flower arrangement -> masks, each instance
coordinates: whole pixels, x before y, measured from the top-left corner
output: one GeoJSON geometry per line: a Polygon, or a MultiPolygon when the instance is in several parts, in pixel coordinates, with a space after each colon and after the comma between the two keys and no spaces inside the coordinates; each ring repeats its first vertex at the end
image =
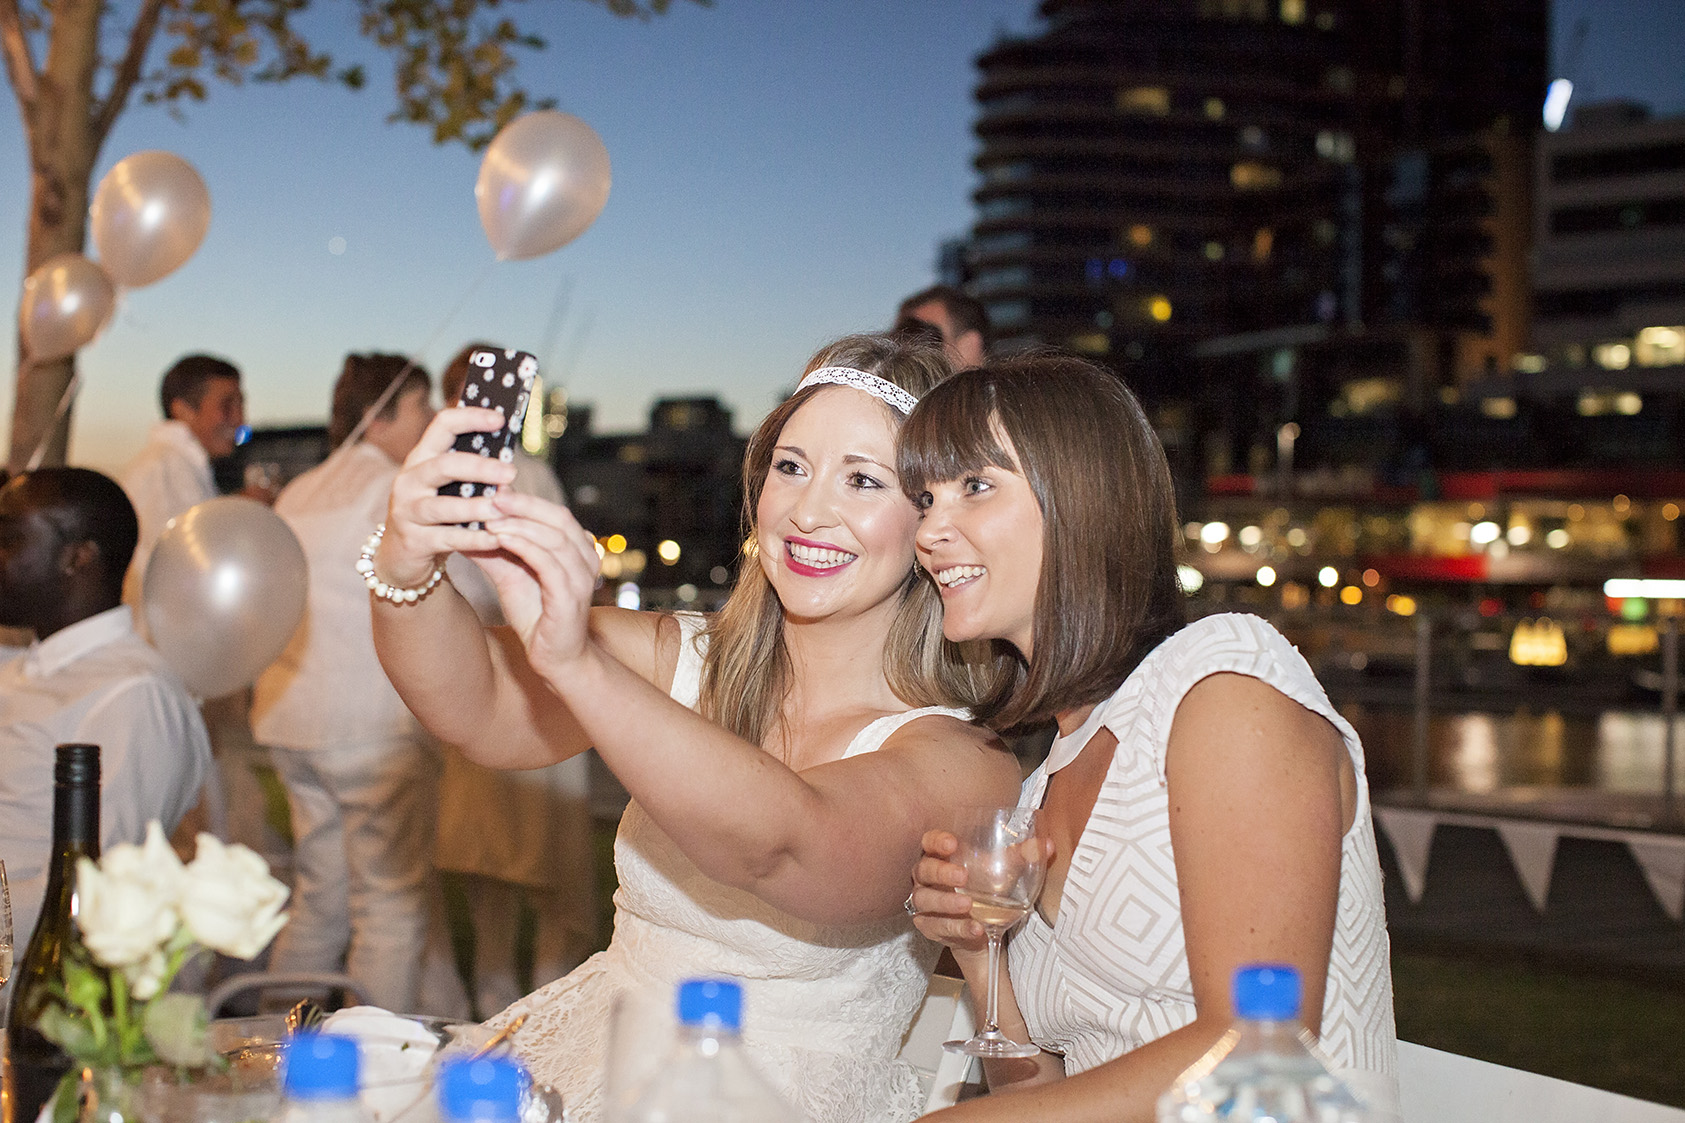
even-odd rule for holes
{"type": "Polygon", "coordinates": [[[208,950],[249,961],[265,948],[288,919],[282,910],[289,889],[271,876],[265,859],[242,845],[226,845],[210,834],[198,834],[195,858],[184,866],[168,843],[159,822],[152,821],[142,845],[118,844],[97,863],[83,858],[77,871],[79,945],[72,943],[63,960],[63,977],[40,1021],[40,1030],[76,1061],[56,1094],[55,1116],[74,1110],[77,1068],[116,1070],[132,1081],[149,1066],[175,1067],[180,1078],[220,1067],[222,1061],[208,1043],[208,1015],[202,995],[171,992],[170,987],[185,964],[208,950]]]}

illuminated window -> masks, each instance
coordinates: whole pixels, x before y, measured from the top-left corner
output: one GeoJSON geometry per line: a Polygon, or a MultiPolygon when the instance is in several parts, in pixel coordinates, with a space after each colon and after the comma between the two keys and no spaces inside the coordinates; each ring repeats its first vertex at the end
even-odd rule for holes
{"type": "Polygon", "coordinates": [[[1318,133],[1316,140],[1316,149],[1320,157],[1338,163],[1350,163],[1355,157],[1355,141],[1349,133],[1336,130],[1323,130],[1318,133]]]}
{"type": "Polygon", "coordinates": [[[1215,262],[1223,259],[1224,255],[1224,248],[1221,242],[1215,241],[1207,241],[1204,247],[1204,254],[1207,260],[1215,262]]]}
{"type": "Polygon", "coordinates": [[[1269,259],[1273,250],[1274,233],[1272,228],[1258,228],[1255,234],[1252,245],[1252,256],[1256,262],[1264,262],[1269,259]]]}
{"type": "Polygon", "coordinates": [[[1625,342],[1600,344],[1593,348],[1593,359],[1601,367],[1612,370],[1624,370],[1630,365],[1632,357],[1632,349],[1625,342]]]}
{"type": "Polygon", "coordinates": [[[1535,374],[1543,372],[1546,368],[1546,359],[1543,355],[1522,353],[1515,356],[1513,360],[1513,368],[1519,373],[1535,374]]]}
{"type": "Polygon", "coordinates": [[[1264,190],[1279,187],[1282,182],[1282,173],[1278,168],[1255,161],[1241,161],[1231,166],[1230,177],[1232,186],[1239,190],[1264,190]]]}
{"type": "Polygon", "coordinates": [[[1204,103],[1204,111],[1207,118],[1216,121],[1222,120],[1226,113],[1225,103],[1218,97],[1208,97],[1204,103]]]}
{"type": "Polygon", "coordinates": [[[1137,224],[1130,226],[1127,233],[1128,241],[1134,246],[1143,248],[1151,245],[1154,239],[1154,232],[1151,226],[1143,224],[1137,224]]]}
{"type": "Polygon", "coordinates": [[[1280,17],[1283,23],[1296,25],[1304,22],[1306,15],[1306,7],[1305,0],[1281,0],[1280,7],[1280,17]]]}
{"type": "Polygon", "coordinates": [[[1643,398],[1637,392],[1605,389],[1587,389],[1581,391],[1576,402],[1577,411],[1581,416],[1592,417],[1609,415],[1634,416],[1643,411],[1643,398]]]}
{"type": "Polygon", "coordinates": [[[1110,349],[1110,338],[1105,332],[1093,332],[1068,336],[1067,343],[1070,349],[1081,353],[1092,354],[1107,354],[1110,349]]]}
{"type": "Polygon", "coordinates": [[[1638,332],[1633,349],[1633,357],[1641,367],[1654,367],[1685,364],[1685,326],[1668,327],[1664,326],[1646,327],[1638,332]]]}
{"type": "Polygon", "coordinates": [[[1512,397],[1487,397],[1480,400],[1480,410],[1483,416],[1498,420],[1509,420],[1517,416],[1517,401],[1512,397]]]}
{"type": "Polygon", "coordinates": [[[1144,86],[1119,90],[1116,95],[1116,107],[1120,112],[1159,116],[1167,115],[1170,110],[1170,96],[1167,88],[1160,86],[1144,86]]]}

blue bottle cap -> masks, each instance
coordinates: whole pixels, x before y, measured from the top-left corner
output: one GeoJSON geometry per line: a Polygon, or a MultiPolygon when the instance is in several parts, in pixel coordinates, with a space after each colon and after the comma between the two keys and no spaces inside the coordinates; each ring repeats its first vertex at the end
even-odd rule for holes
{"type": "Polygon", "coordinates": [[[1299,1016],[1301,1004],[1301,980],[1296,967],[1279,964],[1256,964],[1239,967],[1234,974],[1232,992],[1233,1008],[1237,1017],[1250,1020],[1273,1021],[1293,1020],[1299,1016]]]}
{"type": "Polygon", "coordinates": [[[360,1064],[357,1041],[349,1037],[322,1033],[305,1033],[296,1036],[287,1044],[284,1059],[283,1089],[287,1096],[300,1099],[336,1099],[354,1096],[358,1093],[360,1064]]]}
{"type": "Polygon", "coordinates": [[[441,1067],[438,1079],[438,1095],[441,1113],[446,1120],[479,1123],[513,1123],[520,1118],[521,1099],[528,1078],[521,1064],[510,1057],[459,1058],[445,1062],[441,1067]]]}
{"type": "Polygon", "coordinates": [[[681,983],[678,990],[677,1009],[679,1021],[685,1025],[709,1028],[723,1028],[735,1033],[741,1028],[742,988],[736,981],[727,979],[691,979],[681,983]]]}

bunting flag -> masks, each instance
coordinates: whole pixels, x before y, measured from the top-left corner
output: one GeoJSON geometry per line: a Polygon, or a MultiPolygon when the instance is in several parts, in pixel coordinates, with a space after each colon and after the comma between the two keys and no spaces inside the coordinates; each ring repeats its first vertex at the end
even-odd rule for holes
{"type": "Polygon", "coordinates": [[[1395,854],[1409,899],[1413,903],[1419,903],[1425,887],[1425,878],[1433,833],[1440,817],[1437,813],[1425,810],[1375,806],[1374,810],[1395,854]]]}
{"type": "Polygon", "coordinates": [[[1657,836],[1653,838],[1630,840],[1628,846],[1665,912],[1676,922],[1685,917],[1685,839],[1677,836],[1657,836]]]}
{"type": "Polygon", "coordinates": [[[1627,847],[1665,913],[1675,921],[1685,920],[1685,835],[1595,826],[1571,822],[1515,818],[1426,809],[1375,805],[1374,816],[1392,846],[1409,900],[1417,904],[1422,897],[1434,831],[1440,825],[1465,826],[1492,830],[1497,833],[1535,910],[1545,910],[1560,838],[1567,837],[1619,842],[1627,847]]]}
{"type": "Polygon", "coordinates": [[[1524,889],[1535,910],[1542,913],[1545,908],[1561,829],[1555,824],[1532,821],[1511,820],[1496,822],[1495,828],[1518,873],[1524,889]]]}

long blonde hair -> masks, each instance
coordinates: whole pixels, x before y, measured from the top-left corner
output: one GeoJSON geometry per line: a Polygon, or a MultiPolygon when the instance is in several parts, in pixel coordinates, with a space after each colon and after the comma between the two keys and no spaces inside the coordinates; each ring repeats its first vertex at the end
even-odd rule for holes
{"type": "MultiPolygon", "coordinates": [[[[784,640],[782,604],[752,551],[740,558],[738,579],[726,603],[707,625],[699,704],[699,713],[753,743],[764,744],[779,722],[782,705],[792,686],[792,666],[784,640]]],[[[902,586],[899,607],[885,642],[885,675],[894,694],[910,706],[941,705],[968,707],[994,697],[1009,680],[1010,661],[968,644],[966,652],[943,639],[940,597],[929,577],[914,565],[902,586]]],[[[804,373],[828,366],[847,366],[875,375],[920,396],[952,373],[941,347],[905,336],[851,335],[822,348],[807,364],[804,373]]],[[[747,540],[754,541],[757,509],[777,443],[787,421],[818,391],[816,386],[794,394],[768,414],[748,443],[743,462],[743,525],[747,540]]],[[[902,416],[886,405],[899,424],[902,416]]]]}

